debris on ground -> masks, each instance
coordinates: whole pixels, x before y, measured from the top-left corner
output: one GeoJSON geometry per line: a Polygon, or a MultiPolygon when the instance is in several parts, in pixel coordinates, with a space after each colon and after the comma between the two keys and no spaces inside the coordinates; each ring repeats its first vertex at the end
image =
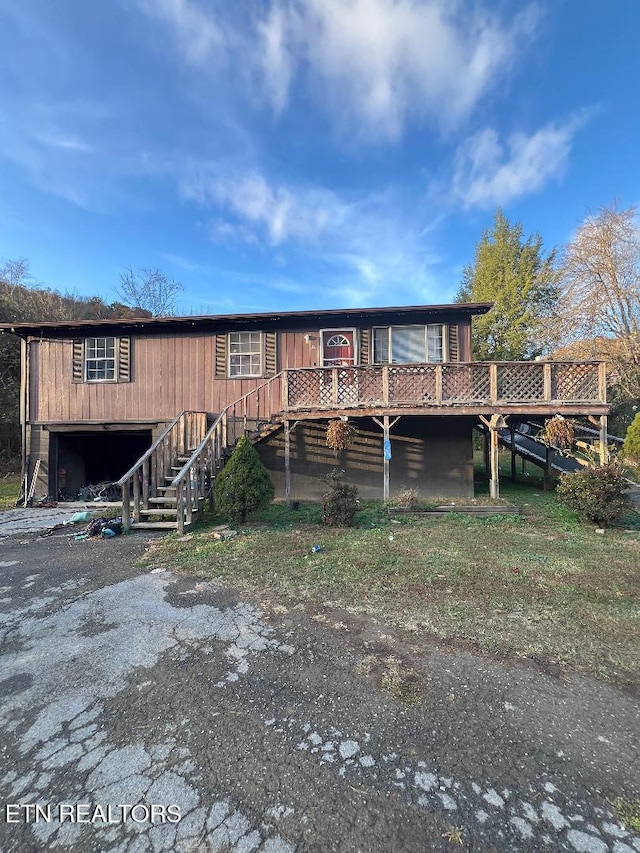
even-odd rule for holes
{"type": "Polygon", "coordinates": [[[84,531],[76,535],[76,540],[81,540],[91,538],[110,538],[122,534],[123,530],[123,522],[121,517],[109,518],[100,517],[91,521],[87,526],[84,531]]]}

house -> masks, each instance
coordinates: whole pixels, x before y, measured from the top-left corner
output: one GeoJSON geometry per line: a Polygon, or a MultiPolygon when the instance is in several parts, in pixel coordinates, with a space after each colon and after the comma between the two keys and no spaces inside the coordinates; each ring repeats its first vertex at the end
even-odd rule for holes
{"type": "MultiPolygon", "coordinates": [[[[5,324],[0,329],[22,338],[21,414],[24,462],[30,478],[39,459],[35,496],[76,493],[86,482],[119,481],[137,524],[188,525],[212,479],[241,433],[251,435],[281,498],[318,498],[324,489],[321,476],[337,466],[344,468],[364,498],[383,498],[403,487],[417,487],[424,496],[471,496],[473,492],[472,429],[480,424],[495,439],[499,425],[560,414],[596,416],[606,431],[607,406],[604,363],[579,361],[472,363],[470,328],[473,316],[488,312],[491,302],[441,305],[274,313],[5,324]],[[357,429],[355,440],[338,458],[325,442],[327,420],[346,417],[357,429]]],[[[492,473],[497,494],[497,472],[492,473]]]]}

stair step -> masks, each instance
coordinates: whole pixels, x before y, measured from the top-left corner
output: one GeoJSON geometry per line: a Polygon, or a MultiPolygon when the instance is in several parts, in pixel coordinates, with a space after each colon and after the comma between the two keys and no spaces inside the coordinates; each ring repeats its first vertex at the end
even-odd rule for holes
{"type": "Polygon", "coordinates": [[[177,486],[165,485],[163,486],[159,486],[157,487],[158,491],[162,491],[166,492],[171,491],[175,492],[177,490],[177,486]]]}
{"type": "Polygon", "coordinates": [[[175,495],[171,496],[149,498],[149,503],[157,505],[171,505],[175,506],[177,502],[177,499],[175,495]]]}
{"type": "Polygon", "coordinates": [[[164,508],[144,509],[140,509],[140,516],[159,516],[166,515],[170,516],[172,515],[177,517],[177,508],[163,507],[164,508]]]}
{"type": "Polygon", "coordinates": [[[153,522],[134,522],[131,529],[177,529],[177,521],[157,521],[153,522]]]}

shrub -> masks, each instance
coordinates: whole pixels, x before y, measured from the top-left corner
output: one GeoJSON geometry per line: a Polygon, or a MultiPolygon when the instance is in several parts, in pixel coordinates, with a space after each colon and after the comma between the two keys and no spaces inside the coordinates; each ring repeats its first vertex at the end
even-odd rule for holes
{"type": "Polygon", "coordinates": [[[244,522],[248,514],[267,505],[274,498],[274,487],[267,471],[254,447],[246,437],[241,437],[228,461],[216,478],[214,484],[215,502],[217,511],[235,521],[244,522]]]}
{"type": "Polygon", "coordinates": [[[600,524],[609,525],[618,521],[631,505],[625,491],[628,486],[618,462],[614,460],[604,465],[586,469],[575,473],[562,473],[557,489],[557,494],[561,502],[571,509],[577,510],[581,517],[600,524]]]}
{"type": "Polygon", "coordinates": [[[416,509],[420,507],[421,502],[419,496],[419,492],[417,488],[404,487],[397,492],[394,503],[400,507],[410,509],[416,509]]]}
{"type": "Polygon", "coordinates": [[[356,486],[349,484],[345,482],[345,472],[335,469],[328,475],[329,491],[322,497],[322,520],[325,524],[344,527],[349,527],[353,525],[355,515],[359,506],[357,498],[358,491],[356,486]]]}
{"type": "Polygon", "coordinates": [[[623,446],[623,456],[625,461],[634,466],[640,467],[640,412],[638,412],[629,426],[627,430],[623,446]]]}

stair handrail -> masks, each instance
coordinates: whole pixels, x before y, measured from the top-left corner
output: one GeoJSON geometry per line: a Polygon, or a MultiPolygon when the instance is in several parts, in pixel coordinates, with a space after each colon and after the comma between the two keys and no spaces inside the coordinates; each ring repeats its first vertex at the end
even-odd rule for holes
{"type": "Polygon", "coordinates": [[[183,410],[170,422],[156,440],[136,462],[129,471],[118,480],[117,484],[122,487],[136,472],[142,465],[153,453],[160,445],[164,439],[185,414],[187,410],[183,410]]]}
{"type": "Polygon", "coordinates": [[[201,442],[171,482],[171,486],[178,486],[183,478],[202,451],[205,449],[207,444],[216,430],[230,410],[234,409],[236,406],[272,383],[281,378],[284,371],[281,371],[266,381],[223,408],[209,429],[201,442]]]}

